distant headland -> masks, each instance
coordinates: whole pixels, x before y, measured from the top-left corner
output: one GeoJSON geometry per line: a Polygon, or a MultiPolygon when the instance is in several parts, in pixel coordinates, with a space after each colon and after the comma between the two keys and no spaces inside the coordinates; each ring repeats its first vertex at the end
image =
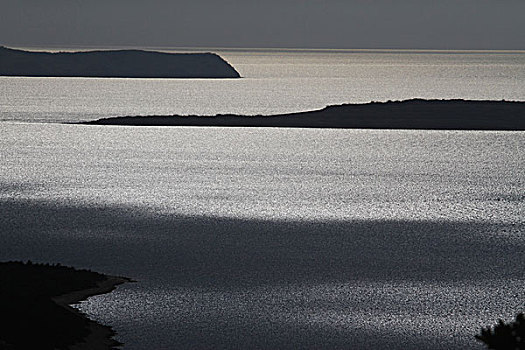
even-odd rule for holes
{"type": "Polygon", "coordinates": [[[240,78],[239,74],[234,68],[218,55],[213,53],[170,53],[136,50],[87,51],[81,52],[38,52],[18,50],[0,46],[0,76],[60,77],[107,77],[130,78],[240,78]]]}
{"type": "Polygon", "coordinates": [[[12,350],[55,349],[68,349],[74,346],[75,349],[111,349],[121,344],[112,338],[116,334],[110,327],[101,325],[89,319],[77,310],[69,306],[94,295],[107,293],[111,291],[118,285],[132,280],[122,277],[107,276],[88,270],[78,270],[60,265],[36,264],[29,261],[25,263],[19,262],[0,262],[0,310],[2,310],[2,319],[0,323],[0,349],[12,350]]]}
{"type": "Polygon", "coordinates": [[[525,102],[454,100],[434,100],[412,99],[403,101],[374,102],[363,104],[347,104],[327,107],[320,110],[287,114],[264,116],[219,115],[213,116],[145,116],[105,118],[93,121],[82,122],[84,124],[109,125],[157,126],[211,126],[234,127],[276,127],[299,128],[359,128],[382,129],[422,129],[445,130],[525,130],[525,102]]]}

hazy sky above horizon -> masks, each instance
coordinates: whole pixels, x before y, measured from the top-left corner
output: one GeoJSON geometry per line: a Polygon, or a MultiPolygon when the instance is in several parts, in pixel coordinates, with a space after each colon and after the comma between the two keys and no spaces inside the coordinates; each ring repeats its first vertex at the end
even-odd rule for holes
{"type": "Polygon", "coordinates": [[[155,47],[276,47],[299,48],[419,48],[442,49],[525,49],[525,0],[264,0],[191,0],[185,1],[165,0],[0,0],[0,45],[13,46],[121,46],[155,47]]]}

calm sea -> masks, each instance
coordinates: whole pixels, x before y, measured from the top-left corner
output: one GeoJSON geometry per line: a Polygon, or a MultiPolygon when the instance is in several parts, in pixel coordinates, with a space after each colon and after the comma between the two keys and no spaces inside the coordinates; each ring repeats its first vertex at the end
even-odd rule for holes
{"type": "Polygon", "coordinates": [[[318,109],[330,104],[394,100],[413,98],[448,98],[525,100],[525,53],[498,52],[484,53],[387,51],[383,52],[357,51],[216,51],[238,70],[244,78],[239,80],[131,79],[62,78],[22,78],[0,77],[0,120],[49,121],[53,122],[82,120],[121,115],[182,114],[214,115],[218,113],[257,114],[271,114],[318,109]]]}
{"type": "Polygon", "coordinates": [[[267,114],[320,108],[329,104],[418,97],[525,100],[525,53],[226,51],[220,53],[245,76],[239,80],[200,80],[0,78],[0,260],[15,259],[62,263],[130,277],[137,280],[106,295],[91,298],[78,307],[95,319],[114,327],[125,349],[295,349],[302,348],[319,349],[480,349],[473,335],[499,318],[510,319],[525,306],[525,136],[524,132],[274,129],[251,128],[119,127],[68,125],[58,123],[129,114],[213,114],[218,113],[267,114]]]}

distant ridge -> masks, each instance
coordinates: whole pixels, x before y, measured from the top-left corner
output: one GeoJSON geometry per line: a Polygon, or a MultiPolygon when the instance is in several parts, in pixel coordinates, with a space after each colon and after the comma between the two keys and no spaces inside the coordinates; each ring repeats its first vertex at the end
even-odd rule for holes
{"type": "Polygon", "coordinates": [[[110,77],[133,78],[240,78],[239,73],[221,57],[213,53],[168,53],[138,50],[91,51],[79,52],[60,52],[56,53],[27,51],[12,49],[0,46],[0,76],[65,77],[110,77]]]}
{"type": "Polygon", "coordinates": [[[156,126],[213,126],[236,127],[277,127],[300,128],[360,128],[383,129],[424,129],[447,130],[525,130],[525,102],[453,100],[433,100],[413,99],[402,101],[374,102],[363,104],[347,104],[327,107],[321,110],[268,116],[251,116],[229,115],[203,116],[147,116],[107,118],[85,122],[82,124],[113,125],[156,126]]]}

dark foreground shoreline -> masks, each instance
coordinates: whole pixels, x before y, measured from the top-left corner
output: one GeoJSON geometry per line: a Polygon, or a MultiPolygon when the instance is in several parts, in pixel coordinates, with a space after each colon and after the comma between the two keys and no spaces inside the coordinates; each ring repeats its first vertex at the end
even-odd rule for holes
{"type": "Polygon", "coordinates": [[[103,350],[112,349],[121,344],[113,339],[115,333],[110,327],[101,325],[91,320],[70,305],[81,301],[91,296],[111,292],[118,285],[132,280],[122,277],[109,276],[86,270],[79,270],[59,265],[39,264],[16,262],[1,262],[0,267],[0,308],[2,312],[2,319],[0,323],[0,350],[41,349],[86,349],[103,350]]]}
{"type": "Polygon", "coordinates": [[[456,100],[434,100],[413,99],[402,101],[374,102],[363,104],[347,104],[327,107],[321,110],[266,116],[246,116],[229,114],[212,116],[182,116],[178,115],[166,116],[137,116],[115,117],[84,122],[80,124],[103,125],[159,126],[207,126],[230,127],[274,127],[297,128],[335,128],[408,129],[451,130],[525,130],[525,102],[456,100]]]}

